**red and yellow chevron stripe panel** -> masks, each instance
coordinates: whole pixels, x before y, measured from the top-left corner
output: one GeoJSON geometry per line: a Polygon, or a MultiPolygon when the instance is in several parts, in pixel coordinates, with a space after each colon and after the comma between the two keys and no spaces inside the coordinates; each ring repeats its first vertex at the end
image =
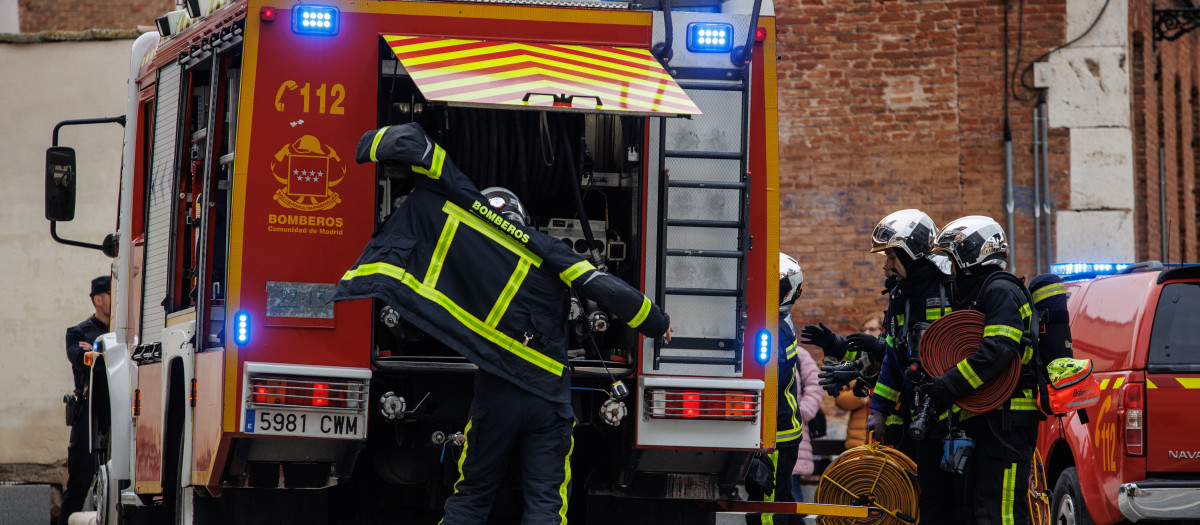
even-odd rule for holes
{"type": "Polygon", "coordinates": [[[501,105],[531,108],[556,107],[569,110],[654,115],[696,115],[702,113],[648,50],[633,48],[544,44],[435,38],[398,35],[382,35],[426,99],[456,105],[479,106],[501,105]]]}

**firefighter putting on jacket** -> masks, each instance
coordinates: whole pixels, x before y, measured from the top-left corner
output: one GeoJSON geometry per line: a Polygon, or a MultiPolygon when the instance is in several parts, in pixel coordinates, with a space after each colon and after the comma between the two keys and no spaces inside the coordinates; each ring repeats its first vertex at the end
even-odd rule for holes
{"type": "MultiPolygon", "coordinates": [[[[803,271],[798,262],[786,254],[780,253],[779,265],[780,281],[780,300],[778,330],[778,358],[776,449],[769,455],[756,455],[754,460],[764,468],[753,467],[749,470],[756,475],[747,477],[746,488],[750,500],[759,501],[788,502],[793,500],[791,487],[792,473],[798,458],[799,445],[803,436],[803,422],[798,410],[798,350],[791,313],[791,309],[803,291],[803,271]],[[773,479],[769,481],[763,478],[769,473],[773,479]]],[[[791,523],[803,523],[803,518],[794,515],[747,514],[746,521],[749,525],[768,523],[784,525],[791,523]]]]}
{"type": "MultiPolygon", "coordinates": [[[[1032,310],[1023,287],[1013,278],[1003,275],[1008,247],[1003,229],[991,217],[969,216],[955,220],[945,226],[937,238],[933,251],[951,258],[956,283],[955,304],[957,310],[974,309],[985,315],[983,337],[978,350],[938,377],[920,387],[919,393],[932,398],[933,413],[942,414],[952,403],[1001,373],[1017,360],[1021,362],[1021,380],[998,408],[980,414],[955,409],[950,423],[962,431],[953,433],[944,446],[948,469],[958,465],[962,472],[953,478],[963,486],[964,497],[929,514],[924,504],[921,509],[921,522],[928,523],[1027,524],[1031,521],[1025,498],[1040,414],[1033,396],[1036,388],[1029,362],[1034,350],[1025,348],[1032,310]],[[973,444],[973,453],[961,454],[973,444]]],[[[926,477],[926,467],[922,464],[919,475],[926,477]]]]}
{"type": "Polygon", "coordinates": [[[635,288],[595,267],[557,239],[529,227],[523,205],[508,189],[490,188],[482,195],[418,124],[412,123],[367,132],[357,145],[357,162],[385,162],[411,166],[416,187],[367,245],[359,259],[338,285],[334,301],[377,297],[399,312],[404,318],[479,367],[459,464],[460,476],[445,506],[444,524],[484,524],[511,457],[520,457],[524,497],[523,524],[565,523],[572,478],[570,467],[574,422],[567,365],[567,319],[570,293],[576,293],[607,307],[612,314],[646,336],[671,338],[670,318],[635,288]]]}

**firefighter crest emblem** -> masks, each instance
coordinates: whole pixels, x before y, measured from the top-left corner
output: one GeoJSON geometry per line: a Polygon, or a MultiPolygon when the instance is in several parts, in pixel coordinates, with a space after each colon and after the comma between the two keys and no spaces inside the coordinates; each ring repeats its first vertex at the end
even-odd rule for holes
{"type": "Polygon", "coordinates": [[[323,144],[313,135],[305,135],[295,141],[283,147],[275,154],[270,166],[272,174],[283,187],[278,189],[273,197],[279,204],[285,207],[307,212],[331,209],[341,202],[341,197],[331,189],[342,182],[347,170],[344,164],[333,148],[323,144]]]}

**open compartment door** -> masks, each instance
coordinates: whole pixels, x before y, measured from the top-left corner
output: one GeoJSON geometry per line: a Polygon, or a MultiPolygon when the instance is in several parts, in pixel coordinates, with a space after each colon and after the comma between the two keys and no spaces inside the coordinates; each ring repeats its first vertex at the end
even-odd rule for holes
{"type": "Polygon", "coordinates": [[[426,99],[453,106],[611,113],[650,116],[681,116],[702,114],[700,110],[648,50],[632,48],[436,38],[400,35],[381,35],[426,99]]]}

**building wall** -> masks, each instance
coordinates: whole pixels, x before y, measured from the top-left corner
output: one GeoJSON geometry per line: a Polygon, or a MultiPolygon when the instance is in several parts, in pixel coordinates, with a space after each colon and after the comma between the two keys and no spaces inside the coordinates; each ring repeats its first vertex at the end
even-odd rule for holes
{"type": "MultiPolygon", "coordinates": [[[[47,481],[45,469],[16,467],[60,464],[65,460],[68,430],[64,425],[62,396],[74,388],[64,345],[65,329],[85,319],[93,313],[88,295],[92,278],[108,273],[112,260],[96,251],[54,243],[44,216],[44,161],[54,125],[61,120],[115,116],[124,114],[131,40],[20,45],[0,44],[0,61],[6,74],[0,76],[0,93],[21,95],[0,97],[0,114],[7,116],[0,130],[0,175],[6,191],[0,192],[0,267],[6,270],[7,301],[0,303],[0,328],[5,344],[0,346],[0,381],[5,393],[0,402],[0,481],[47,481]]],[[[122,128],[115,124],[62,127],[58,143],[77,149],[79,187],[75,221],[58,225],[61,237],[96,243],[115,230],[122,135],[122,128]]]]}
{"type": "Polygon", "coordinates": [[[176,4],[175,0],[112,0],[101,2],[82,2],[75,0],[18,0],[20,12],[20,31],[28,33],[51,31],[75,31],[94,28],[107,29],[133,29],[138,25],[153,25],[156,18],[174,9],[176,4]]]}
{"type": "MultiPolygon", "coordinates": [[[[1200,137],[1200,101],[1197,92],[1200,81],[1200,31],[1195,30],[1178,40],[1153,42],[1151,6],[1138,2],[1138,8],[1129,11],[1134,93],[1132,107],[1134,124],[1132,132],[1137,164],[1134,189],[1135,195],[1136,253],[1139,260],[1149,259],[1197,262],[1200,258],[1198,245],[1196,192],[1200,151],[1196,142],[1200,137]],[[1165,211],[1160,203],[1165,200],[1165,211]]],[[[1159,8],[1190,7],[1181,3],[1159,2],[1159,8]]]]}
{"type": "MultiPolygon", "coordinates": [[[[1005,2],[997,0],[879,2],[875,0],[803,1],[783,0],[776,3],[780,29],[781,193],[781,249],[797,257],[806,269],[806,292],[796,317],[799,324],[821,321],[848,332],[870,311],[883,309],[881,255],[867,253],[871,231],[878,220],[896,209],[920,208],[941,226],[958,217],[973,214],[989,215],[1004,225],[1005,147],[1005,2]]],[[[1033,110],[1038,93],[1018,86],[1007,102],[1013,145],[1016,270],[1025,275],[1035,274],[1032,172],[1033,110]]],[[[1024,70],[1030,60],[1065,40],[1066,8],[1064,1],[1025,2],[1023,10],[1010,10],[1007,70],[1024,70]]],[[[1050,132],[1051,199],[1057,209],[1065,208],[1068,195],[1069,133],[1054,128],[1050,132]]]]}

